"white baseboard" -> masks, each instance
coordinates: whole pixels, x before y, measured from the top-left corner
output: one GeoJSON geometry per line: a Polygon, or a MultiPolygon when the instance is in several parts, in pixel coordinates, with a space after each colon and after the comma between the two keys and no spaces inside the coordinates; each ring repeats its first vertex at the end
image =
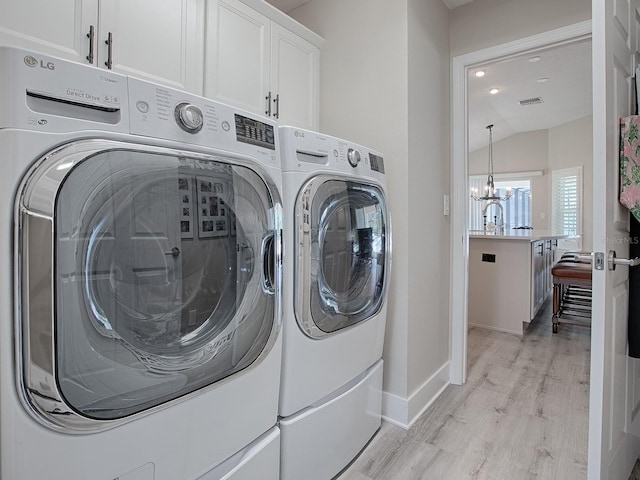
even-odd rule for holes
{"type": "Polygon", "coordinates": [[[497,327],[490,326],[482,324],[470,323],[468,323],[468,328],[474,327],[489,330],[516,335],[522,337],[523,335],[523,331],[518,332],[518,331],[511,330],[497,327]]]}
{"type": "MultiPolygon", "coordinates": [[[[638,457],[638,452],[640,448],[640,440],[638,437],[625,433],[621,441],[618,442],[613,454],[605,464],[603,469],[607,478],[616,479],[624,479],[628,478],[633,469],[638,457]]],[[[602,472],[588,472],[594,474],[593,478],[600,478],[602,472]]]]}
{"type": "Polygon", "coordinates": [[[388,422],[405,429],[409,429],[412,425],[440,395],[450,383],[450,363],[447,362],[416,390],[409,398],[403,398],[387,392],[383,392],[382,405],[382,418],[388,422]]]}

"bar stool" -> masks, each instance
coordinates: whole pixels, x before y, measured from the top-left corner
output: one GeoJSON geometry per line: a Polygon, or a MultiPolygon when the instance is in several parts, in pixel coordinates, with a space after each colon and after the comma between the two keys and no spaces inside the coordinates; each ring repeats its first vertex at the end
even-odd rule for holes
{"type": "Polygon", "coordinates": [[[562,317],[564,323],[590,327],[591,311],[591,301],[592,269],[591,264],[581,263],[575,260],[575,252],[565,256],[553,266],[551,271],[553,279],[553,310],[552,323],[553,333],[558,333],[559,318],[562,317]]]}

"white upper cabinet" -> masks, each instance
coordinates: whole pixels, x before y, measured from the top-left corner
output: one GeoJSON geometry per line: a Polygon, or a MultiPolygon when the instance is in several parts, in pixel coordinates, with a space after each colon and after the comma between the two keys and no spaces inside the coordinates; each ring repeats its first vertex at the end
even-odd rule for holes
{"type": "Polygon", "coordinates": [[[7,0],[0,0],[0,44],[15,46],[84,63],[89,52],[88,25],[95,24],[98,17],[98,0],[91,1],[83,0],[62,0],[58,1],[42,0],[23,1],[7,0]]]}
{"type": "Polygon", "coordinates": [[[281,123],[316,130],[318,126],[319,84],[319,58],[322,39],[264,2],[229,0],[207,0],[207,23],[204,92],[205,96],[229,103],[259,114],[273,117],[281,123]]]}
{"type": "Polygon", "coordinates": [[[111,33],[113,40],[111,60],[115,71],[150,80],[195,93],[202,93],[202,55],[204,3],[198,0],[100,0],[100,20],[98,44],[98,65],[103,66],[109,59],[108,35],[111,33]]]}
{"type": "Polygon", "coordinates": [[[19,2],[12,0],[0,0],[0,40],[2,44],[16,46],[120,72],[197,93],[202,93],[203,20],[204,8],[203,0],[56,0],[31,0],[27,2],[19,2]]]}
{"type": "Polygon", "coordinates": [[[271,21],[267,18],[239,1],[227,0],[207,2],[207,25],[204,90],[205,96],[238,106],[247,110],[265,115],[268,110],[266,98],[270,89],[269,79],[271,56],[270,39],[271,21]]]}
{"type": "Polygon", "coordinates": [[[295,34],[276,24],[272,23],[271,36],[271,92],[276,94],[272,101],[272,114],[283,124],[305,127],[314,130],[318,129],[319,117],[318,113],[319,97],[319,48],[295,34]]]}

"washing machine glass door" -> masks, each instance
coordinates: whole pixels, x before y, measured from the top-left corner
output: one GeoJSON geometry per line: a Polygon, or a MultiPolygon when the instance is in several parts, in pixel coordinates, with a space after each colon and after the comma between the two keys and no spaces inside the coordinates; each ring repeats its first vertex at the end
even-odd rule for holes
{"type": "Polygon", "coordinates": [[[313,337],[321,337],[355,325],[370,318],[379,311],[383,302],[389,254],[388,217],[384,195],[378,186],[356,181],[320,176],[311,180],[302,188],[298,198],[296,215],[298,251],[296,273],[299,279],[296,283],[296,315],[299,324],[305,333],[313,337]]]}
{"type": "MultiPolygon", "coordinates": [[[[79,142],[61,150],[39,166],[26,181],[20,205],[23,308],[22,322],[25,384],[30,404],[41,405],[43,397],[54,400],[55,408],[65,413],[48,420],[74,429],[92,425],[85,419],[116,420],[146,410],[210,385],[253,364],[269,350],[277,332],[275,289],[277,281],[277,194],[255,170],[231,158],[213,157],[107,142],[79,142]]],[[[50,415],[51,404],[38,408],[50,415]]]]}

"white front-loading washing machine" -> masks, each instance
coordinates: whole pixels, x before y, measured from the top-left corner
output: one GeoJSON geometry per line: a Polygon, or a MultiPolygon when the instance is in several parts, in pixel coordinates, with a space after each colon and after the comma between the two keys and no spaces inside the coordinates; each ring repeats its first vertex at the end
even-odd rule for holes
{"type": "Polygon", "coordinates": [[[276,125],[269,120],[177,90],[31,52],[4,47],[0,49],[0,226],[0,253],[3,259],[0,275],[0,478],[8,480],[60,479],[75,480],[229,480],[278,479],[279,473],[278,389],[281,363],[280,285],[281,281],[281,176],[276,125]]]}
{"type": "Polygon", "coordinates": [[[382,355],[386,318],[386,300],[390,271],[391,249],[391,230],[385,190],[386,184],[383,156],[358,144],[318,133],[291,127],[280,127],[284,214],[283,357],[280,404],[281,454],[281,480],[329,480],[347,465],[375,434],[381,423],[382,381],[382,355]]]}

